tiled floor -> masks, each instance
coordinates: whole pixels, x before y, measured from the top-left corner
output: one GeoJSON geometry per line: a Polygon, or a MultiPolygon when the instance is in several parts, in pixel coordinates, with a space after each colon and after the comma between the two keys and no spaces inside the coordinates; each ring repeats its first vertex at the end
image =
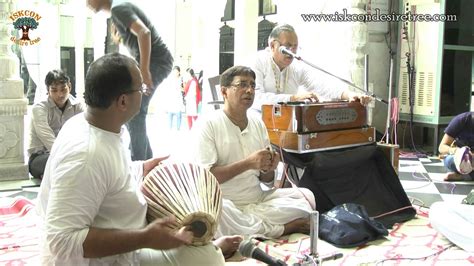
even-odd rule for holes
{"type": "Polygon", "coordinates": [[[474,188],[474,181],[450,182],[446,182],[442,180],[447,173],[441,160],[437,158],[401,158],[399,165],[399,177],[403,187],[409,197],[414,200],[416,204],[428,207],[433,203],[437,201],[446,201],[460,203],[465,196],[474,188]]]}
{"type": "MultiPolygon", "coordinates": [[[[437,201],[447,201],[460,203],[463,198],[474,188],[474,182],[444,182],[443,178],[446,173],[441,160],[434,158],[400,158],[399,169],[399,177],[406,192],[414,204],[428,207],[433,203],[437,201]]],[[[148,134],[155,156],[166,155],[171,155],[170,159],[187,161],[191,159],[189,150],[191,139],[186,123],[183,118],[183,123],[180,131],[170,131],[167,126],[166,116],[160,113],[148,115],[148,134]]],[[[0,196],[11,196],[22,195],[31,199],[35,198],[38,191],[40,182],[35,179],[31,180],[0,182],[0,196]]]]}

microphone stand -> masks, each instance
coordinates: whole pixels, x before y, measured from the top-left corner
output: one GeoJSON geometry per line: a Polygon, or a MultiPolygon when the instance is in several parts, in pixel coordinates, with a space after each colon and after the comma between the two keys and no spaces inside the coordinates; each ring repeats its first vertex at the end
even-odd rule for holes
{"type": "Polygon", "coordinates": [[[331,260],[335,260],[340,258],[344,255],[341,253],[336,253],[329,255],[325,257],[320,257],[318,250],[319,228],[319,211],[312,211],[310,214],[310,254],[304,254],[304,258],[302,263],[293,264],[293,266],[317,266],[322,265],[322,262],[331,260]]]}
{"type": "MultiPolygon", "coordinates": [[[[383,103],[388,104],[388,102],[372,93],[373,94],[368,94],[368,91],[366,91],[347,80],[333,74],[323,69],[304,59],[300,56],[295,54],[286,48],[284,52],[285,53],[300,61],[301,61],[310,66],[320,71],[337,79],[356,89],[363,93],[365,95],[372,97],[376,100],[383,103]]],[[[366,66],[367,68],[367,63],[366,66]]],[[[367,69],[366,72],[368,71],[367,69]]]]}

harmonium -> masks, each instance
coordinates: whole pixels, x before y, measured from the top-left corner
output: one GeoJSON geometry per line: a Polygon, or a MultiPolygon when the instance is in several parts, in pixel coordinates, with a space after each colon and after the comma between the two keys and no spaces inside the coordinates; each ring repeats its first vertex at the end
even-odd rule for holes
{"type": "Polygon", "coordinates": [[[280,147],[289,152],[302,153],[343,148],[357,146],[375,142],[375,128],[367,126],[367,111],[365,107],[358,102],[337,101],[335,102],[309,103],[296,102],[266,105],[262,105],[262,117],[267,129],[271,143],[280,147]]]}

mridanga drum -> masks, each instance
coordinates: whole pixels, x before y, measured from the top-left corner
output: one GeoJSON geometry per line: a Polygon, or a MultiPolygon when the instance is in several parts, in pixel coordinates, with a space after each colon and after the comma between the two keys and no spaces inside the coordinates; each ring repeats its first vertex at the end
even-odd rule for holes
{"type": "Polygon", "coordinates": [[[207,170],[199,166],[189,163],[162,163],[153,169],[144,179],[141,189],[148,204],[147,219],[151,221],[157,218],[167,217],[173,215],[176,217],[176,222],[170,229],[177,230],[183,226],[188,226],[194,235],[192,245],[198,246],[208,244],[213,237],[217,229],[217,225],[222,203],[222,197],[220,188],[217,180],[213,174],[207,170]]]}

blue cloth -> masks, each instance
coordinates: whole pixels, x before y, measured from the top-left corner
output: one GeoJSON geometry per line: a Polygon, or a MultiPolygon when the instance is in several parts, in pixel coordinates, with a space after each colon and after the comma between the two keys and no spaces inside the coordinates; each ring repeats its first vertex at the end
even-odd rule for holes
{"type": "Polygon", "coordinates": [[[362,245],[368,242],[379,238],[388,235],[388,231],[383,224],[370,218],[364,206],[353,203],[345,203],[347,204],[338,205],[329,211],[321,215],[319,222],[319,234],[320,238],[338,247],[354,247],[362,245]]]}

